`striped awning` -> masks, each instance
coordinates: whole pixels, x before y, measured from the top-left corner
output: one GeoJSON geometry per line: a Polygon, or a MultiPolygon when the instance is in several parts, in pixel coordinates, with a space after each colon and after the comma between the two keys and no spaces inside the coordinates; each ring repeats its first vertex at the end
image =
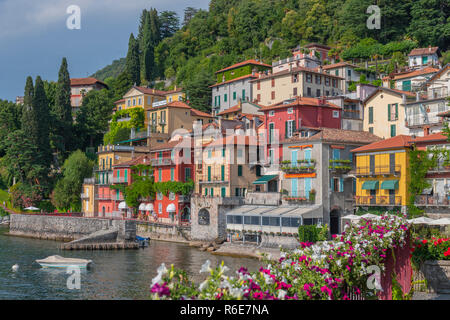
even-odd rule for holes
{"type": "Polygon", "coordinates": [[[377,190],[379,187],[379,181],[373,180],[369,181],[365,181],[362,186],[362,189],[365,190],[377,190]]]}
{"type": "Polygon", "coordinates": [[[265,175],[261,177],[260,178],[253,182],[253,184],[257,185],[258,184],[266,184],[270,181],[278,177],[278,175],[265,175]]]}
{"type": "Polygon", "coordinates": [[[385,180],[387,181],[383,181],[381,185],[381,189],[388,190],[395,190],[399,188],[399,181],[397,180],[385,180]]]}

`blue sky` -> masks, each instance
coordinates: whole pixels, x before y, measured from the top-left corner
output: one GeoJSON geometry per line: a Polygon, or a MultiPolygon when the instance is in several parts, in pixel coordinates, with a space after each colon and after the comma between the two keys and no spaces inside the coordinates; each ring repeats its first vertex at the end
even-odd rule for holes
{"type": "Polygon", "coordinates": [[[153,7],[159,11],[168,10],[176,11],[182,20],[184,7],[191,7],[208,9],[209,0],[47,0],[0,0],[0,98],[15,101],[16,96],[23,95],[26,77],[30,75],[34,78],[39,74],[43,79],[56,81],[60,64],[63,57],[68,58],[69,70],[71,78],[86,77],[115,60],[126,56],[129,35],[132,31],[136,37],[141,9],[153,7]],[[65,12],[70,5],[78,5],[81,10],[81,30],[69,30],[66,26],[66,21],[70,15],[65,12]]]}

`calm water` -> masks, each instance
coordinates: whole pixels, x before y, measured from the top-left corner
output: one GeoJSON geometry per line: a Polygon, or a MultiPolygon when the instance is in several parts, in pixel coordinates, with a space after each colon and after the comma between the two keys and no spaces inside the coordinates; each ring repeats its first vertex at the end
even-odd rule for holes
{"type": "Polygon", "coordinates": [[[206,258],[210,260],[212,265],[217,265],[223,260],[232,271],[227,272],[231,274],[241,266],[245,266],[251,270],[256,270],[262,264],[258,260],[252,259],[215,256],[183,244],[153,241],[148,248],[136,250],[108,251],[63,251],[58,249],[59,242],[16,237],[6,235],[8,228],[0,226],[0,299],[148,299],[151,280],[157,274],[156,270],[163,261],[167,266],[173,264],[177,267],[186,270],[195,281],[201,281],[206,276],[198,273],[206,258]],[[92,269],[81,271],[81,290],[68,290],[66,283],[69,276],[64,269],[52,269],[42,268],[34,261],[55,254],[63,256],[90,259],[95,263],[92,269]],[[19,264],[19,271],[14,272],[10,269],[15,264],[19,264]]]}

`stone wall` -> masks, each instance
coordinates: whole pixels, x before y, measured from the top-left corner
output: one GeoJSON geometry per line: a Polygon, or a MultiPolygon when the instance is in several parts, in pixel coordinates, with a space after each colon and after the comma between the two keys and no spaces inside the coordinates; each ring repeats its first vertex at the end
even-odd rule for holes
{"type": "Polygon", "coordinates": [[[68,217],[60,216],[50,216],[34,214],[33,215],[19,214],[11,214],[10,234],[13,235],[30,237],[44,239],[64,241],[69,241],[78,239],[89,235],[100,230],[115,229],[119,230],[117,238],[118,241],[130,241],[135,240],[136,232],[135,221],[119,220],[113,220],[93,218],[68,217]]]}
{"type": "Polygon", "coordinates": [[[190,232],[188,228],[183,228],[181,229],[176,226],[166,225],[161,224],[143,223],[137,223],[137,235],[154,240],[160,240],[165,241],[185,243],[189,242],[190,232]]]}
{"type": "Polygon", "coordinates": [[[441,293],[446,294],[450,293],[450,261],[444,260],[437,261],[425,261],[418,272],[414,272],[414,281],[417,282],[425,280],[426,284],[417,283],[413,288],[417,291],[422,291],[421,288],[425,289],[424,291],[431,293],[441,293]]]}

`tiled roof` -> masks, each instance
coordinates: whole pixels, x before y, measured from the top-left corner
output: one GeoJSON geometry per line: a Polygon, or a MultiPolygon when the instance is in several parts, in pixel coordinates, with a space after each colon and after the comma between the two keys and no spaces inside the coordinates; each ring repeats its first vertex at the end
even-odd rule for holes
{"type": "Polygon", "coordinates": [[[215,74],[222,72],[233,69],[250,64],[255,65],[263,66],[271,68],[273,66],[269,65],[268,65],[253,59],[249,60],[247,60],[230,66],[225,68],[215,72],[217,73],[215,74]]]}
{"type": "Polygon", "coordinates": [[[441,69],[430,67],[425,67],[425,68],[418,70],[413,71],[411,72],[405,73],[398,75],[394,75],[393,80],[403,79],[405,78],[409,78],[426,74],[435,73],[439,71],[441,69]]]}
{"type": "Polygon", "coordinates": [[[115,101],[114,104],[119,104],[125,102],[125,99],[122,99],[115,101]]]}
{"type": "Polygon", "coordinates": [[[217,146],[236,145],[257,145],[258,143],[258,137],[256,136],[242,136],[235,135],[231,136],[228,136],[215,141],[210,144],[210,146],[217,146]]]}
{"type": "Polygon", "coordinates": [[[164,96],[168,93],[165,91],[163,91],[150,88],[142,87],[138,86],[134,86],[132,87],[145,94],[155,95],[162,96],[166,97],[164,96]]]}
{"type": "Polygon", "coordinates": [[[428,86],[430,83],[431,82],[438,77],[444,72],[450,68],[450,63],[448,63],[436,73],[427,81],[426,85],[428,86]]]}
{"type": "Polygon", "coordinates": [[[418,48],[414,49],[410,52],[408,56],[415,56],[429,54],[433,54],[437,52],[439,48],[440,47],[429,47],[427,48],[418,48]]]}
{"type": "Polygon", "coordinates": [[[370,99],[375,96],[378,92],[383,91],[389,93],[393,93],[397,95],[401,95],[405,94],[407,96],[411,98],[415,97],[415,94],[411,92],[407,91],[404,91],[396,89],[392,89],[384,87],[378,87],[378,89],[373,92],[368,97],[367,95],[366,99],[362,102],[365,103],[370,99]]]}
{"type": "Polygon", "coordinates": [[[146,154],[148,155],[143,155],[136,158],[113,166],[114,168],[119,167],[129,167],[141,164],[150,164],[150,159],[151,159],[150,155],[146,154]]]}
{"type": "Polygon", "coordinates": [[[217,83],[213,85],[209,86],[210,88],[215,87],[226,84],[231,83],[237,81],[243,80],[249,78],[254,78],[254,79],[258,78],[258,76],[251,74],[247,75],[246,75],[236,78],[226,81],[217,83]]]}
{"type": "Polygon", "coordinates": [[[438,133],[432,134],[422,137],[416,137],[416,138],[411,140],[411,143],[418,143],[435,142],[439,141],[446,142],[448,139],[449,138],[440,132],[438,133]]]}
{"type": "Polygon", "coordinates": [[[224,115],[230,113],[237,112],[241,110],[241,106],[239,105],[240,104],[236,105],[221,112],[217,114],[219,116],[224,115]]]}
{"type": "Polygon", "coordinates": [[[174,148],[183,141],[184,143],[188,144],[190,143],[192,147],[192,144],[194,140],[189,137],[184,137],[186,138],[181,138],[177,140],[174,140],[166,142],[167,143],[157,145],[151,148],[151,151],[152,153],[158,151],[165,150],[169,150],[174,148]]]}
{"type": "Polygon", "coordinates": [[[372,151],[390,149],[394,149],[405,148],[410,146],[410,142],[412,139],[412,137],[405,135],[399,135],[392,138],[383,140],[376,142],[351,150],[351,152],[359,152],[372,151]]]}
{"type": "Polygon", "coordinates": [[[203,117],[207,117],[211,118],[214,117],[210,114],[200,111],[189,106],[189,105],[182,101],[173,101],[175,102],[171,102],[168,104],[156,107],[152,107],[151,110],[163,109],[166,108],[170,107],[177,108],[189,109],[191,111],[191,115],[203,117]]]}
{"type": "Polygon", "coordinates": [[[206,117],[213,118],[213,115],[201,111],[193,108],[191,108],[191,115],[202,117],[206,117]]]}
{"type": "Polygon", "coordinates": [[[349,66],[355,68],[357,68],[357,66],[349,63],[347,62],[339,62],[334,64],[324,65],[323,68],[325,70],[332,69],[340,67],[349,66]]]}
{"type": "Polygon", "coordinates": [[[303,46],[305,48],[317,47],[329,50],[332,49],[329,46],[313,42],[303,46]]]}
{"type": "Polygon", "coordinates": [[[341,107],[332,103],[325,101],[325,104],[321,103],[321,99],[316,98],[302,97],[297,97],[297,99],[291,103],[287,104],[279,103],[269,106],[262,107],[260,111],[265,111],[275,109],[301,105],[310,106],[320,106],[334,108],[338,109],[342,109],[341,107]]]}
{"type": "Polygon", "coordinates": [[[369,132],[363,131],[348,130],[329,128],[316,128],[319,132],[314,135],[310,137],[301,137],[297,136],[284,140],[280,143],[292,143],[305,141],[321,141],[341,143],[348,143],[367,144],[375,142],[382,140],[383,139],[369,132]]]}
{"type": "Polygon", "coordinates": [[[71,82],[70,85],[73,86],[92,85],[99,83],[107,87],[107,85],[103,82],[99,80],[95,79],[97,78],[87,77],[89,78],[71,78],[70,81],[71,82]]]}

